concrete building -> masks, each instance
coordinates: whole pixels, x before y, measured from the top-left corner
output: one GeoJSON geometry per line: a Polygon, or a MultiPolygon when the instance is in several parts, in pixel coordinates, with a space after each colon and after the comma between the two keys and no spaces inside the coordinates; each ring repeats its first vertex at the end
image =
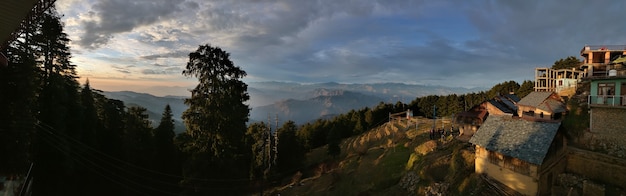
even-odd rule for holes
{"type": "Polygon", "coordinates": [[[570,96],[575,94],[578,82],[582,79],[585,73],[584,71],[576,69],[559,69],[557,70],[549,68],[535,68],[535,82],[534,91],[543,92],[555,92],[561,96],[570,96]]]}
{"type": "MultiPolygon", "coordinates": [[[[626,45],[586,45],[581,49],[580,54],[583,58],[583,63],[582,67],[585,72],[585,77],[589,77],[608,76],[610,71],[613,70],[611,63],[614,60],[622,56],[626,55],[626,45]]],[[[617,72],[621,71],[623,75],[626,75],[626,70],[620,70],[617,72]]]]}
{"type": "Polygon", "coordinates": [[[609,71],[608,75],[599,74],[591,75],[585,79],[590,82],[590,91],[587,99],[590,110],[590,121],[589,134],[592,134],[594,139],[603,144],[602,146],[609,152],[626,150],[626,128],[623,124],[626,120],[626,57],[619,57],[605,65],[609,71]]]}

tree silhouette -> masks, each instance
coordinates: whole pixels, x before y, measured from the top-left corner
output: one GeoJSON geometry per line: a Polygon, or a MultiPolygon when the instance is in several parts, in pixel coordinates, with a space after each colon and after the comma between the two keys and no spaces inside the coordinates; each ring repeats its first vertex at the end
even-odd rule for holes
{"type": "Polygon", "coordinates": [[[556,61],[555,62],[552,66],[552,69],[568,69],[575,68],[579,67],[582,63],[579,59],[573,56],[569,56],[564,59],[563,58],[556,61]]]}
{"type": "MultiPolygon", "coordinates": [[[[183,119],[192,143],[196,148],[189,152],[192,162],[184,173],[190,175],[184,177],[228,179],[246,177],[249,162],[248,158],[242,156],[248,152],[244,145],[244,139],[250,108],[244,103],[250,99],[247,90],[247,85],[240,80],[246,76],[246,72],[235,66],[229,58],[229,54],[220,48],[202,44],[196,51],[189,54],[189,60],[182,74],[185,76],[198,78],[199,83],[191,92],[191,98],[186,99],[184,103],[190,107],[183,114],[183,119]]],[[[225,185],[217,184],[203,184],[188,178],[187,182],[192,186],[219,187],[223,189],[225,185]]],[[[208,192],[201,192],[197,194],[208,194],[208,192]]]]}

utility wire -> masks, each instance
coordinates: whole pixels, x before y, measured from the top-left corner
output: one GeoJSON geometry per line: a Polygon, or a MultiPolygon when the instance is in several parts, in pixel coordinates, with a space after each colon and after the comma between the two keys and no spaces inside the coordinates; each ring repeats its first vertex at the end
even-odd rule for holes
{"type": "MultiPolygon", "coordinates": [[[[60,141],[53,141],[49,138],[42,137],[43,141],[49,144],[54,148],[67,155],[71,159],[75,162],[94,172],[100,176],[112,182],[122,186],[130,190],[143,195],[151,195],[144,192],[133,188],[119,181],[119,179],[123,180],[127,182],[135,185],[139,187],[144,187],[144,186],[136,182],[119,175],[114,174],[114,172],[107,172],[111,175],[114,175],[118,180],[114,179],[110,177],[104,173],[95,169],[91,166],[87,165],[88,164],[84,162],[88,162],[92,165],[102,169],[106,171],[106,169],[104,169],[93,162],[88,160],[77,153],[68,152],[67,150],[53,144],[60,141]],[[76,157],[84,159],[85,160],[78,159],[76,157]]],[[[172,195],[177,195],[173,194],[169,193],[172,195]]]]}

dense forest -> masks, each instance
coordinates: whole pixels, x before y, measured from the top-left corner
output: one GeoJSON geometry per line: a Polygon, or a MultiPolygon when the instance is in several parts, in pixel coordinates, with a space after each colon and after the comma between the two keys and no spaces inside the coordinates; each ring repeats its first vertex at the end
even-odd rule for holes
{"type": "Polygon", "coordinates": [[[126,107],[123,102],[105,97],[87,81],[81,86],[77,79],[76,65],[72,64],[68,36],[64,33],[59,14],[52,8],[36,22],[30,24],[20,37],[1,51],[9,57],[9,66],[0,70],[0,155],[0,175],[25,175],[32,164],[32,190],[34,195],[225,195],[253,193],[262,190],[265,181],[289,176],[303,169],[304,154],[309,150],[327,145],[329,158],[340,153],[339,142],[344,138],[360,134],[387,121],[389,114],[411,110],[417,115],[433,118],[433,106],[437,107],[437,117],[454,115],[499,94],[514,93],[522,97],[534,90],[532,81],[524,81],[521,85],[514,81],[504,82],[496,85],[488,91],[457,95],[419,97],[408,103],[381,103],[375,107],[353,110],[330,119],[322,119],[299,126],[287,119],[270,119],[266,122],[247,124],[250,109],[245,103],[249,98],[246,85],[241,79],[247,75],[229,59],[229,54],[218,47],[203,45],[189,55],[189,60],[182,75],[198,79],[198,84],[185,102],[190,108],[182,114],[187,131],[178,135],[174,134],[173,114],[169,106],[164,106],[162,120],[157,124],[151,124],[143,107],[126,107]]]}

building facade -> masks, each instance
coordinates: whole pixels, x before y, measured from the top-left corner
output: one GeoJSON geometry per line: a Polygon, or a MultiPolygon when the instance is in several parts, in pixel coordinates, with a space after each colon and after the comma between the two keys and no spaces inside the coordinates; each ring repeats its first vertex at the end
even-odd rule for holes
{"type": "Polygon", "coordinates": [[[555,92],[562,96],[570,96],[575,94],[578,82],[583,78],[585,73],[583,70],[573,69],[559,69],[557,70],[549,68],[535,68],[535,82],[534,91],[543,92],[555,92]]]}
{"type": "Polygon", "coordinates": [[[480,126],[489,115],[506,115],[504,114],[512,115],[517,112],[517,108],[516,103],[520,101],[520,98],[513,94],[509,94],[505,95],[500,95],[493,98],[473,107],[469,110],[458,114],[455,117],[455,123],[459,128],[460,135],[466,135],[471,136],[477,131],[480,126]]]}
{"type": "Polygon", "coordinates": [[[590,53],[587,61],[591,62],[594,70],[594,74],[590,74],[584,79],[590,83],[590,91],[587,100],[589,107],[590,118],[589,133],[596,143],[598,148],[602,148],[609,154],[615,156],[626,156],[623,152],[626,148],[626,127],[621,123],[626,122],[626,56],[619,52],[606,52],[605,56],[612,57],[616,57],[610,61],[601,61],[593,59],[595,53],[590,53]]]}
{"type": "Polygon", "coordinates": [[[561,123],[561,116],[566,110],[563,101],[555,92],[532,92],[516,103],[518,112],[513,115],[490,115],[474,135],[469,142],[475,145],[476,152],[475,157],[475,172],[492,178],[514,190],[524,195],[550,195],[557,175],[565,171],[566,149],[567,144],[563,134],[559,130],[561,123]]]}
{"type": "Polygon", "coordinates": [[[532,92],[517,103],[518,109],[518,116],[524,118],[536,120],[547,121],[560,121],[565,114],[566,110],[563,99],[558,95],[554,92],[532,92]]]}

